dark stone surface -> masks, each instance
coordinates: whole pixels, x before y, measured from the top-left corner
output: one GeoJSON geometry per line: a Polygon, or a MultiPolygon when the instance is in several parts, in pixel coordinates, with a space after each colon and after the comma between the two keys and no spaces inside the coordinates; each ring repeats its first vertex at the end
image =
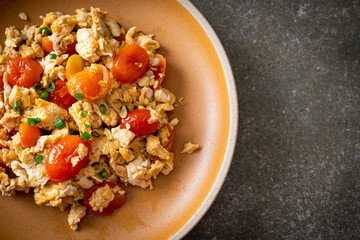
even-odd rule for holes
{"type": "Polygon", "coordinates": [[[195,228],[184,239],[360,239],[360,153],[359,123],[360,27],[360,1],[288,1],[190,0],[201,11],[215,30],[224,46],[232,65],[237,87],[240,113],[238,139],[234,159],[226,181],[219,195],[208,212],[195,228]]]}

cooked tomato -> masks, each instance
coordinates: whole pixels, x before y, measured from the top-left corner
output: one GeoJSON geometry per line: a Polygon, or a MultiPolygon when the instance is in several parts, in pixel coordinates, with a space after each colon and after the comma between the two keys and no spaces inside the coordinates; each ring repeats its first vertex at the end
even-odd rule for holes
{"type": "Polygon", "coordinates": [[[152,133],[156,131],[158,126],[158,122],[151,123],[151,124],[147,121],[151,118],[150,110],[146,109],[136,109],[136,110],[128,112],[126,118],[122,119],[120,125],[121,128],[126,128],[126,124],[130,124],[130,130],[138,137],[144,136],[152,133]]]}
{"type": "Polygon", "coordinates": [[[166,58],[159,54],[156,54],[156,57],[160,59],[160,63],[156,66],[151,66],[150,69],[152,70],[155,77],[155,80],[159,82],[159,87],[162,82],[165,76],[166,64],[166,58]]]}
{"type": "Polygon", "coordinates": [[[96,191],[98,189],[107,185],[111,188],[119,187],[121,191],[122,190],[123,190],[120,185],[117,184],[112,182],[106,182],[99,184],[92,187],[87,192],[84,197],[84,203],[87,208],[93,213],[97,215],[111,215],[113,211],[119,208],[124,204],[126,199],[125,194],[121,194],[118,192],[116,193],[114,198],[109,204],[106,208],[104,208],[102,212],[93,210],[92,206],[89,204],[89,200],[91,197],[92,193],[96,191]]]}
{"type": "Polygon", "coordinates": [[[37,141],[41,135],[41,133],[40,129],[36,126],[31,126],[27,124],[29,123],[24,122],[22,123],[21,123],[19,127],[20,141],[23,147],[26,148],[34,146],[37,144],[37,141]]]}
{"type": "Polygon", "coordinates": [[[72,96],[70,94],[67,87],[66,82],[59,79],[55,81],[55,91],[54,91],[49,94],[48,101],[52,102],[58,105],[67,110],[68,110],[68,108],[72,106],[72,104],[76,102],[77,100],[72,96]]]}
{"type": "Polygon", "coordinates": [[[124,83],[132,83],[136,81],[139,77],[143,75],[147,68],[148,64],[148,56],[146,50],[138,45],[135,44],[126,46],[120,50],[114,60],[112,71],[113,74],[116,79],[124,83]]]}
{"type": "Polygon", "coordinates": [[[7,72],[8,76],[8,83],[12,86],[17,85],[23,87],[29,88],[33,86],[35,83],[39,82],[41,78],[41,74],[43,73],[43,69],[39,62],[36,61],[31,59],[18,57],[11,60],[6,64],[5,68],[5,72],[7,72]]]}
{"type": "MultiPolygon", "coordinates": [[[[42,46],[44,51],[48,54],[52,52],[54,52],[53,46],[53,42],[48,38],[50,37],[43,37],[42,40],[42,46]]],[[[75,48],[77,42],[76,40],[72,43],[67,45],[67,49],[65,53],[71,55],[76,53],[76,49],[75,48]]]]}
{"type": "Polygon", "coordinates": [[[85,63],[81,56],[80,56],[76,54],[72,54],[68,59],[66,66],[66,78],[69,79],[75,74],[84,70],[85,64],[85,63]]]}
{"type": "Polygon", "coordinates": [[[88,101],[96,99],[100,99],[104,97],[107,93],[109,89],[110,85],[110,80],[109,73],[106,67],[102,65],[98,64],[91,64],[90,68],[86,68],[86,69],[71,76],[68,80],[67,86],[70,94],[73,96],[78,93],[85,95],[83,99],[88,101]]]}
{"type": "Polygon", "coordinates": [[[89,153],[82,159],[80,159],[73,167],[73,163],[71,161],[72,158],[78,156],[78,149],[80,144],[84,144],[85,146],[89,148],[89,144],[77,135],[68,135],[52,145],[46,155],[45,166],[46,171],[50,179],[57,182],[60,182],[68,180],[75,176],[86,164],[88,159],[89,153]]]}
{"type": "Polygon", "coordinates": [[[4,89],[3,76],[4,75],[0,75],[0,90],[3,90],[4,89]]]}

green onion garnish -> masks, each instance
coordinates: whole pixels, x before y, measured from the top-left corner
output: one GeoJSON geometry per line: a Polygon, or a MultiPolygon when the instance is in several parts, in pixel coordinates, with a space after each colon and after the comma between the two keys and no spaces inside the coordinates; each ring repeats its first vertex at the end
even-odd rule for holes
{"type": "Polygon", "coordinates": [[[79,133],[79,132],[73,129],[71,129],[70,132],[71,135],[78,135],[79,133]]]}
{"type": "Polygon", "coordinates": [[[87,132],[85,132],[81,134],[80,137],[84,140],[86,141],[90,139],[90,134],[87,132]]]}
{"type": "Polygon", "coordinates": [[[91,135],[97,138],[101,136],[100,135],[98,132],[94,131],[92,131],[91,135]]]}
{"type": "Polygon", "coordinates": [[[118,22],[116,22],[119,27],[122,28],[122,25],[118,22]]]}
{"type": "Polygon", "coordinates": [[[78,100],[80,100],[84,98],[84,95],[82,93],[79,92],[75,94],[74,93],[74,97],[78,100]]]}
{"type": "Polygon", "coordinates": [[[43,159],[43,156],[41,155],[37,155],[35,158],[35,163],[36,161],[39,165],[42,161],[43,159]]]}
{"type": "Polygon", "coordinates": [[[80,113],[80,114],[82,117],[86,117],[88,113],[88,111],[86,110],[82,110],[80,113]]]}
{"type": "Polygon", "coordinates": [[[108,176],[108,172],[104,169],[106,168],[104,168],[99,172],[97,174],[101,180],[102,179],[103,179],[107,177],[108,176]]]}
{"type": "Polygon", "coordinates": [[[41,123],[41,119],[37,117],[36,119],[35,117],[35,120],[36,124],[41,123]]]}
{"type": "Polygon", "coordinates": [[[49,83],[50,81],[50,85],[48,89],[46,90],[49,92],[53,92],[55,89],[55,83],[54,82],[50,80],[49,83]]]}
{"type": "Polygon", "coordinates": [[[16,113],[19,109],[19,102],[15,101],[14,101],[13,105],[13,109],[16,113]]]}
{"type": "Polygon", "coordinates": [[[56,54],[55,53],[51,53],[50,55],[49,53],[49,58],[52,59],[56,59],[56,54]]]}
{"type": "Polygon", "coordinates": [[[37,123],[36,119],[34,118],[27,118],[27,122],[29,126],[35,126],[37,123]]]}
{"type": "Polygon", "coordinates": [[[101,114],[104,115],[105,115],[106,111],[106,109],[105,105],[101,104],[99,108],[101,114]]]}
{"type": "Polygon", "coordinates": [[[40,91],[42,89],[42,85],[39,83],[35,83],[33,87],[36,91],[40,91]]]}
{"type": "Polygon", "coordinates": [[[44,35],[49,35],[50,34],[50,30],[46,27],[42,27],[38,30],[44,35]]]}
{"type": "Polygon", "coordinates": [[[65,127],[66,125],[62,119],[60,119],[56,121],[55,120],[54,125],[55,127],[60,130],[61,129],[65,127]]]}
{"type": "Polygon", "coordinates": [[[47,100],[49,95],[49,92],[46,90],[44,90],[40,95],[40,99],[47,100]]]}
{"type": "Polygon", "coordinates": [[[86,123],[84,123],[84,124],[86,128],[90,128],[92,126],[86,123]]]}

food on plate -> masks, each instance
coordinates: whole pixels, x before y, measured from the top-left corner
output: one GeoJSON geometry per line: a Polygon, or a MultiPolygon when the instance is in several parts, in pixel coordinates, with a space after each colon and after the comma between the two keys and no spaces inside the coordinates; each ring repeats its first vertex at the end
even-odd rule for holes
{"type": "Polygon", "coordinates": [[[186,143],[185,142],[183,149],[181,153],[184,153],[191,154],[195,151],[201,147],[197,144],[194,144],[190,142],[186,143]]]}
{"type": "MultiPolygon", "coordinates": [[[[169,118],[168,113],[174,110],[176,98],[172,92],[162,86],[166,70],[166,58],[157,52],[160,47],[159,42],[154,39],[152,34],[144,34],[135,26],[126,31],[124,27],[98,8],[78,9],[74,15],[68,15],[58,12],[52,12],[45,15],[41,26],[26,26],[21,31],[12,26],[5,29],[6,40],[4,48],[0,47],[0,192],[8,197],[16,192],[33,190],[36,204],[57,207],[63,210],[69,207],[68,222],[71,229],[76,230],[80,221],[86,214],[87,210],[98,215],[110,215],[127,201],[124,186],[138,186],[142,188],[153,188],[153,182],[159,174],[169,175],[174,166],[174,155],[171,151],[175,137],[174,128],[179,122],[178,118],[169,118]]],[[[200,146],[188,143],[184,153],[190,153],[200,146]]]]}

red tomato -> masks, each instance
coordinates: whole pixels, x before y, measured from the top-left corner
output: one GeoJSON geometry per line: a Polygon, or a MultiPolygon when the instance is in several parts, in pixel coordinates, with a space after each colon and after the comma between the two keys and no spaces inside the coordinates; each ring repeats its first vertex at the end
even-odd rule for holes
{"type": "Polygon", "coordinates": [[[96,191],[98,188],[103,187],[107,185],[111,188],[115,188],[116,186],[123,190],[120,185],[117,184],[112,182],[106,182],[99,184],[92,187],[87,192],[84,197],[84,203],[87,208],[93,213],[97,215],[111,215],[113,211],[119,208],[124,204],[126,199],[124,193],[123,195],[118,192],[115,195],[114,199],[109,204],[106,208],[104,208],[102,212],[93,210],[92,206],[89,203],[89,198],[91,197],[92,193],[96,191]]]}
{"type": "Polygon", "coordinates": [[[136,110],[128,112],[126,118],[122,119],[120,125],[121,128],[126,128],[126,126],[127,122],[130,126],[130,130],[138,137],[144,136],[152,133],[156,131],[157,130],[158,122],[156,122],[149,124],[148,121],[151,117],[150,110],[146,109],[136,109],[136,110]]]}
{"type": "Polygon", "coordinates": [[[39,62],[36,61],[31,59],[18,57],[11,60],[6,64],[5,68],[5,72],[7,72],[8,76],[8,83],[12,86],[17,85],[19,86],[28,88],[33,87],[34,84],[40,81],[41,77],[42,72],[43,74],[43,69],[39,62]]]}
{"type": "Polygon", "coordinates": [[[37,144],[37,141],[41,135],[41,133],[40,129],[36,126],[31,126],[27,124],[29,123],[24,122],[22,123],[21,123],[19,127],[20,141],[23,147],[26,148],[34,146],[37,144]]]}
{"type": "Polygon", "coordinates": [[[3,76],[4,75],[0,75],[0,90],[3,90],[4,89],[3,76]]]}
{"type": "MultiPolygon", "coordinates": [[[[50,37],[43,37],[42,40],[42,46],[45,52],[48,54],[52,52],[54,52],[53,46],[53,42],[48,38],[50,37]]],[[[67,45],[67,49],[65,53],[71,55],[76,53],[75,46],[77,42],[76,39],[74,42],[67,45]]]]}
{"type": "Polygon", "coordinates": [[[159,82],[159,87],[162,82],[165,76],[166,64],[166,58],[160,55],[156,55],[161,59],[161,62],[156,66],[151,66],[150,68],[153,72],[156,80],[159,82]]]}
{"type": "Polygon", "coordinates": [[[146,50],[138,45],[135,44],[126,46],[120,50],[114,60],[114,63],[112,68],[112,72],[115,78],[121,82],[126,83],[132,83],[136,81],[139,77],[143,75],[147,68],[148,64],[148,56],[146,50]]]}
{"type": "Polygon", "coordinates": [[[77,150],[80,144],[81,143],[89,148],[89,144],[77,135],[68,135],[52,145],[46,155],[45,166],[46,171],[50,179],[56,182],[62,182],[70,179],[76,175],[85,165],[88,159],[89,153],[74,166],[73,166],[71,162],[71,158],[78,156],[77,150]]]}
{"type": "Polygon", "coordinates": [[[55,91],[54,91],[49,94],[48,101],[52,102],[58,105],[67,110],[68,110],[68,108],[72,106],[72,104],[76,102],[77,100],[72,96],[70,94],[67,87],[66,82],[59,79],[55,81],[55,91]]]}

